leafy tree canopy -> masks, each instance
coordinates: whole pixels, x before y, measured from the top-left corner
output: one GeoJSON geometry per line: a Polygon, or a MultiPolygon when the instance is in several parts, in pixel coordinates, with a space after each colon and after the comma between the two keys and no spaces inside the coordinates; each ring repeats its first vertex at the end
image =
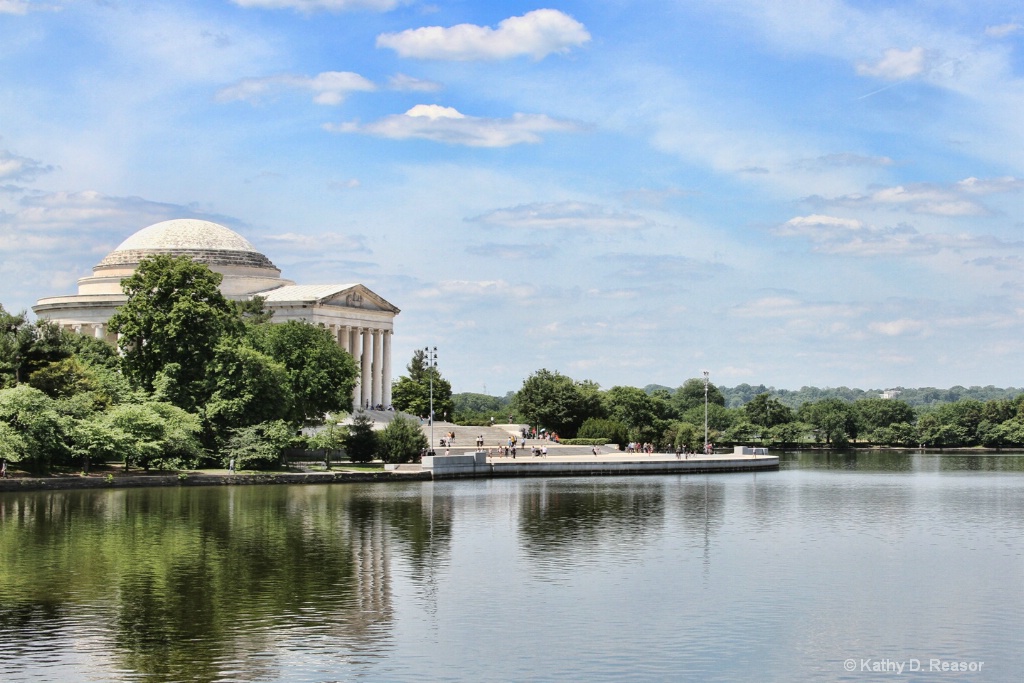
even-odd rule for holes
{"type": "Polygon", "coordinates": [[[577,382],[555,371],[540,369],[525,380],[514,401],[515,409],[526,422],[536,427],[548,429],[568,438],[573,437],[587,418],[605,416],[598,385],[592,382],[577,382]]]}
{"type": "Polygon", "coordinates": [[[377,434],[373,428],[373,420],[362,411],[357,411],[353,417],[352,423],[344,440],[345,450],[351,462],[371,462],[377,454],[378,444],[377,434]]]}
{"type": "Polygon", "coordinates": [[[128,300],[109,321],[110,330],[120,335],[119,346],[122,352],[124,372],[134,384],[151,391],[158,377],[163,373],[164,393],[177,405],[191,411],[206,403],[212,391],[210,365],[222,336],[238,332],[238,320],[234,308],[218,289],[223,276],[185,256],[156,255],[143,259],[132,276],[122,281],[122,288],[128,300]]]}
{"type": "Polygon", "coordinates": [[[453,416],[455,409],[450,382],[444,379],[436,366],[428,365],[425,349],[417,349],[407,367],[407,375],[399,377],[392,385],[392,405],[398,410],[424,417],[429,417],[430,405],[431,379],[433,379],[433,397],[434,415],[438,417],[453,416]]]}
{"type": "MultiPolygon", "coordinates": [[[[698,406],[703,407],[705,400],[705,384],[703,378],[691,378],[678,388],[672,398],[678,414],[682,414],[691,409],[698,406]]],[[[707,400],[709,404],[714,404],[725,407],[726,403],[725,399],[720,390],[714,384],[709,382],[707,388],[707,400]]]]}
{"type": "Polygon", "coordinates": [[[389,463],[402,463],[413,462],[424,449],[428,448],[428,441],[417,422],[397,415],[378,435],[378,450],[383,461],[389,463]]]}
{"type": "Polygon", "coordinates": [[[348,412],[352,409],[352,396],[358,369],[352,356],[339,347],[328,330],[305,322],[289,321],[284,323],[260,325],[252,330],[251,337],[256,348],[284,367],[293,399],[292,421],[313,424],[322,422],[327,413],[348,412]]]}

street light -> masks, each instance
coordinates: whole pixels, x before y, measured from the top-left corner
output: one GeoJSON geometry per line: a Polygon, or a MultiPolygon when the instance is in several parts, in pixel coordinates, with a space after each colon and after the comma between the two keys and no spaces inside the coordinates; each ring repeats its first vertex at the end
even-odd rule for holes
{"type": "Polygon", "coordinates": [[[433,396],[433,379],[437,366],[437,346],[432,347],[425,347],[424,352],[425,366],[428,372],[429,377],[430,395],[429,393],[430,407],[429,417],[430,427],[430,443],[428,452],[432,457],[434,454],[434,440],[433,423],[434,419],[433,396]]]}
{"type": "Polygon", "coordinates": [[[708,454],[708,405],[709,371],[705,370],[703,371],[704,383],[704,450],[705,454],[708,454]]]}

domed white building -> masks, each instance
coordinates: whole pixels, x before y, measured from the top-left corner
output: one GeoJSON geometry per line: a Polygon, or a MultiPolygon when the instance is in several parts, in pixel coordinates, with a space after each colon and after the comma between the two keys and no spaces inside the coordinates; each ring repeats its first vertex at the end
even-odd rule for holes
{"type": "Polygon", "coordinates": [[[78,294],[40,299],[32,309],[39,318],[50,320],[68,329],[116,343],[116,337],[107,330],[107,322],[127,299],[121,289],[121,281],[132,275],[143,258],[154,255],[188,256],[223,276],[220,289],[227,298],[238,300],[265,297],[265,309],[273,312],[272,322],[302,320],[327,328],[342,348],[352,354],[359,363],[361,371],[353,399],[356,406],[389,405],[391,401],[391,340],[394,318],[400,310],[361,284],[299,285],[280,277],[280,270],[241,235],[217,223],[193,219],[175,219],[151,225],[130,236],[93,268],[93,274],[78,280],[78,294]]]}

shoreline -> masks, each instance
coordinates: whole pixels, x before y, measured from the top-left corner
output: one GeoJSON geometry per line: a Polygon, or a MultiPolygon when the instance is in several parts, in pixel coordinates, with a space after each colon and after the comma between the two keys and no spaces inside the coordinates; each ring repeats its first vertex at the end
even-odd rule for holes
{"type": "Polygon", "coordinates": [[[41,477],[19,477],[0,479],[0,493],[18,491],[104,489],[186,486],[220,486],[294,484],[353,483],[369,482],[431,480],[430,472],[394,472],[388,471],[356,472],[339,470],[326,472],[271,472],[223,474],[192,472],[149,474],[118,474],[112,477],[92,475],[86,476],[76,475],[41,477]]]}

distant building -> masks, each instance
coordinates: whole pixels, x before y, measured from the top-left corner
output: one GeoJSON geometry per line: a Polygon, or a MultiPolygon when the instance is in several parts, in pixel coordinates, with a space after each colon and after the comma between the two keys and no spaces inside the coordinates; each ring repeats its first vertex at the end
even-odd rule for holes
{"type": "Polygon", "coordinates": [[[143,258],[157,254],[186,255],[223,276],[220,290],[229,299],[244,300],[259,296],[266,298],[265,308],[273,313],[272,322],[302,320],[327,328],[340,346],[355,357],[361,370],[353,398],[354,405],[391,405],[391,358],[393,321],[399,309],[361,284],[299,285],[280,277],[281,271],[241,235],[219,224],[196,219],[176,219],[151,225],[130,236],[93,268],[93,274],[78,280],[78,294],[39,299],[33,309],[36,315],[79,333],[92,335],[114,344],[117,337],[108,331],[107,324],[117,308],[128,300],[121,290],[121,281],[132,275],[143,258]]]}
{"type": "Polygon", "coordinates": [[[883,399],[894,399],[898,397],[902,392],[898,389],[888,389],[883,391],[879,396],[883,399]]]}

